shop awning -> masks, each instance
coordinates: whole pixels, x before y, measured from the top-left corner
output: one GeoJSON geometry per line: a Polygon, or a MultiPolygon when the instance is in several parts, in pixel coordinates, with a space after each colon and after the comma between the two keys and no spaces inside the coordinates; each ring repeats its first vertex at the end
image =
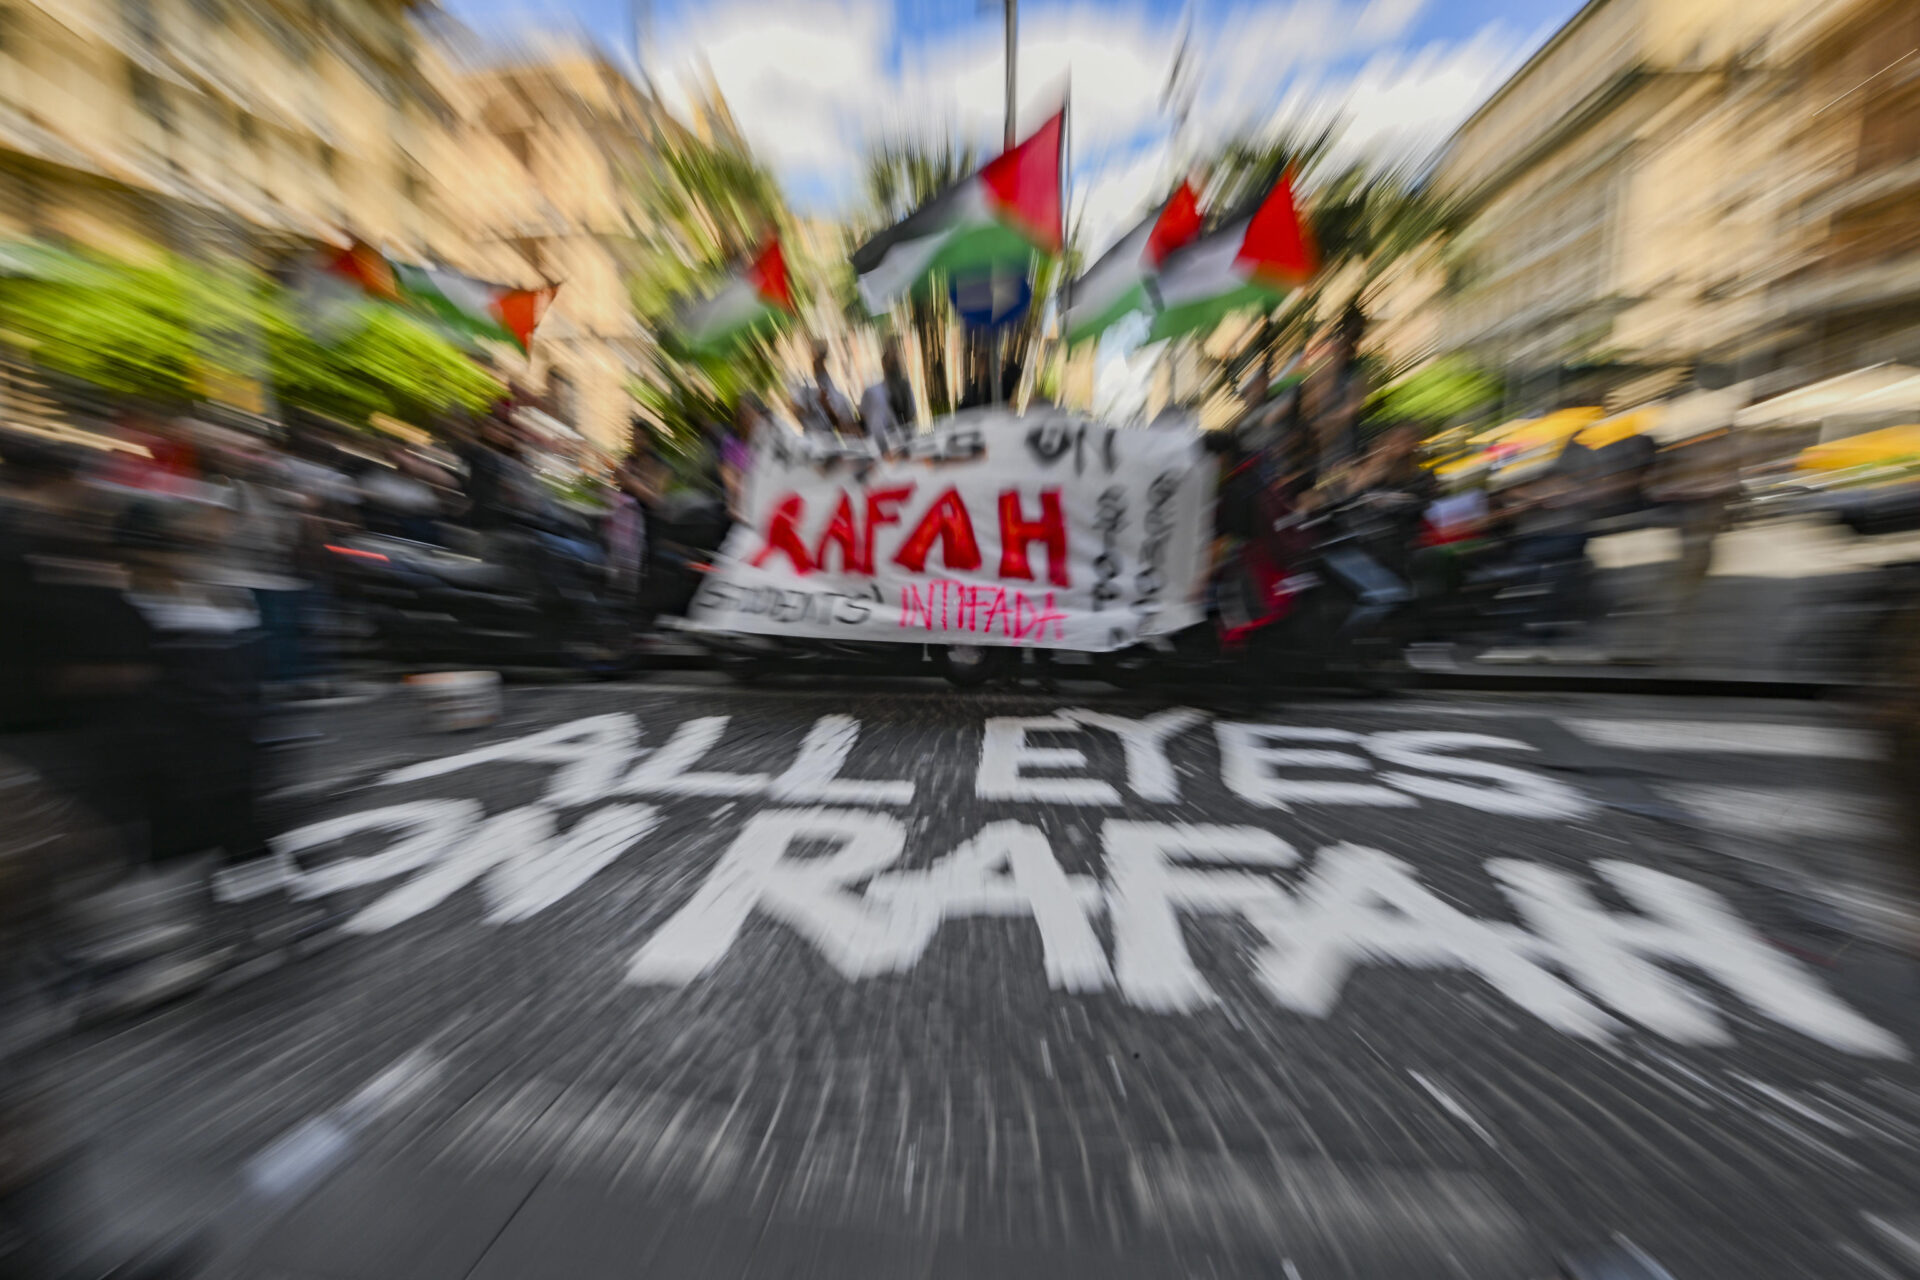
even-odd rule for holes
{"type": "Polygon", "coordinates": [[[1802,426],[1816,424],[1829,417],[1848,412],[1852,404],[1864,397],[1920,377],[1920,370],[1897,364],[1879,364],[1841,375],[1759,402],[1739,412],[1733,420],[1737,426],[1753,428],[1802,426]]]}
{"type": "Polygon", "coordinates": [[[1830,415],[1830,419],[1871,418],[1893,415],[1903,418],[1920,418],[1920,375],[1916,375],[1855,398],[1830,415]]]}

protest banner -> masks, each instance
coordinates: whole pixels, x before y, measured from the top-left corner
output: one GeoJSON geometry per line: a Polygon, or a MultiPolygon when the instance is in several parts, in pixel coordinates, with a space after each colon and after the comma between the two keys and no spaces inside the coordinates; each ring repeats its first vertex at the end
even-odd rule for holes
{"type": "Polygon", "coordinates": [[[1019,417],[993,410],[956,416],[915,439],[904,456],[888,458],[859,446],[835,447],[772,430],[758,441],[746,495],[747,519],[735,527],[688,613],[695,629],[855,641],[993,645],[1109,651],[1201,621],[1215,470],[1192,429],[1119,429],[1079,415],[1050,410],[1019,417]]]}

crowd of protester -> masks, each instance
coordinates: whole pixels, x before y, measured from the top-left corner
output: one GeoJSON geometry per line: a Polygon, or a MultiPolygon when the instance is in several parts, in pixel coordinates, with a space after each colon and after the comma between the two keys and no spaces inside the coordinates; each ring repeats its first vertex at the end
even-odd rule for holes
{"type": "MultiPolygon", "coordinates": [[[[537,441],[505,403],[415,442],[300,423],[275,438],[178,416],[129,414],[91,443],[13,431],[0,440],[0,717],[5,755],[29,765],[119,831],[130,861],[160,866],[213,851],[228,862],[254,857],[263,842],[255,807],[277,707],[328,694],[340,676],[341,645],[359,625],[336,593],[337,546],[358,531],[432,543],[464,528],[463,550],[479,540],[588,569],[603,594],[642,625],[655,544],[711,508],[721,525],[741,518],[755,441],[766,430],[786,430],[758,397],[741,396],[731,418],[672,446],[636,421],[628,455],[609,467],[600,514],[568,524],[540,520],[555,498],[541,478],[537,441]]],[[[1678,528],[1682,552],[1670,576],[1665,613],[1684,622],[1724,520],[1734,472],[1712,444],[1654,455],[1649,441],[1632,437],[1598,451],[1572,445],[1541,475],[1500,492],[1444,494],[1420,458],[1418,425],[1367,430],[1351,335],[1343,328],[1309,377],[1273,388],[1260,370],[1245,385],[1246,409],[1225,440],[1219,515],[1223,552],[1284,516],[1364,499],[1376,529],[1367,554],[1382,568],[1429,598],[1455,593],[1474,555],[1540,576],[1529,614],[1507,620],[1532,639],[1578,621],[1587,543],[1599,518],[1658,505],[1678,528]]],[[[814,346],[811,378],[790,390],[785,405],[803,433],[830,446],[898,452],[921,424],[897,344],[886,344],[879,379],[854,402],[834,385],[824,343],[814,346]]]]}
{"type": "MultiPolygon", "coordinates": [[[[299,905],[244,912],[215,900],[221,873],[265,852],[263,800],[279,750],[298,743],[290,713],[340,693],[353,621],[335,596],[333,548],[359,532],[441,542],[463,529],[469,541],[535,522],[550,498],[537,472],[534,441],[505,402],[483,416],[445,423],[440,444],[298,422],[275,434],[137,410],[93,432],[0,427],[0,799],[8,818],[0,827],[0,1275],[64,1275],[104,1248],[117,1266],[140,1249],[111,1253],[111,1230],[70,1201],[77,1159],[35,1092],[35,1056],[75,1022],[122,1015],[174,998],[289,940],[299,905]]],[[[648,460],[634,458],[622,470],[628,494],[649,494],[648,460]]],[[[628,521],[628,556],[614,560],[632,583],[638,522],[628,521]]]]}
{"type": "Polygon", "coordinates": [[[1364,535],[1349,540],[1412,597],[1406,639],[1451,652],[1457,640],[1475,641],[1480,661],[1683,662],[1701,641],[1702,599],[1717,537],[1728,528],[1741,487],[1741,459],[1725,427],[1664,444],[1638,432],[1593,447],[1571,438],[1549,460],[1509,483],[1492,483],[1484,470],[1447,484],[1423,454],[1423,442],[1440,434],[1442,422],[1369,422],[1358,325],[1340,324],[1304,374],[1271,385],[1265,367],[1254,367],[1241,382],[1241,412],[1217,441],[1223,454],[1215,562],[1223,565],[1251,541],[1266,539],[1277,561],[1298,524],[1339,508],[1364,535]],[[1606,600],[1597,589],[1590,544],[1605,533],[1647,527],[1672,529],[1679,552],[1633,600],[1606,600]],[[1587,642],[1611,610],[1622,614],[1604,649],[1587,642]]]}
{"type": "MultiPolygon", "coordinates": [[[[260,853],[264,837],[255,811],[277,708],[327,694],[339,673],[334,641],[343,631],[331,593],[328,546],[352,529],[431,539],[443,518],[486,523],[512,502],[512,486],[527,483],[503,415],[488,416],[476,433],[475,465],[458,473],[454,458],[387,439],[307,427],[278,440],[189,418],[129,414],[109,432],[89,436],[8,430],[0,434],[0,739],[5,755],[77,801],[115,832],[127,867],[163,870],[205,855],[236,862],[260,853]]],[[[205,966],[176,966],[185,982],[205,966]]],[[[156,997],[170,984],[146,982],[156,997]]]]}

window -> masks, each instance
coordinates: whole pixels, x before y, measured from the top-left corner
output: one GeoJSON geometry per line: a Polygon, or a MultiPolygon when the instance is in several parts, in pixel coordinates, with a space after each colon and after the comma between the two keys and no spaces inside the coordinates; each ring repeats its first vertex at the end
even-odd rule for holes
{"type": "Polygon", "coordinates": [[[151,52],[159,46],[159,27],[151,0],[121,0],[120,6],[122,21],[128,32],[143,50],[151,52]]]}
{"type": "Polygon", "coordinates": [[[304,64],[310,57],[312,49],[311,42],[306,35],[275,16],[263,10],[257,10],[257,17],[262,29],[276,45],[293,61],[304,64]]]}
{"type": "Polygon", "coordinates": [[[557,368],[549,371],[547,379],[547,397],[551,414],[560,421],[570,426],[577,426],[577,393],[572,380],[565,372],[557,368]]]}
{"type": "Polygon", "coordinates": [[[173,128],[173,120],[168,102],[157,78],[140,66],[130,63],[128,67],[132,97],[143,113],[169,131],[173,128]]]}
{"type": "Polygon", "coordinates": [[[407,101],[405,87],[398,76],[384,67],[369,67],[365,78],[378,95],[391,107],[400,107],[407,101]]]}

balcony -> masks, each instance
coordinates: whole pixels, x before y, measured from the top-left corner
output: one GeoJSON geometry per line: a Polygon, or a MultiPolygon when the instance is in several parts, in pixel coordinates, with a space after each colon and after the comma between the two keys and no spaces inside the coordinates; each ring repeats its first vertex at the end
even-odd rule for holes
{"type": "Polygon", "coordinates": [[[1920,156],[1901,163],[1884,166],[1836,182],[1823,191],[1804,200],[1792,214],[1791,225],[1801,226],[1869,205],[1908,195],[1920,200],[1920,156]]]}
{"type": "Polygon", "coordinates": [[[1777,286],[1773,298],[1783,314],[1794,319],[1812,319],[1846,312],[1920,303],[1920,252],[1890,261],[1868,263],[1842,270],[1813,269],[1777,286]]]}

